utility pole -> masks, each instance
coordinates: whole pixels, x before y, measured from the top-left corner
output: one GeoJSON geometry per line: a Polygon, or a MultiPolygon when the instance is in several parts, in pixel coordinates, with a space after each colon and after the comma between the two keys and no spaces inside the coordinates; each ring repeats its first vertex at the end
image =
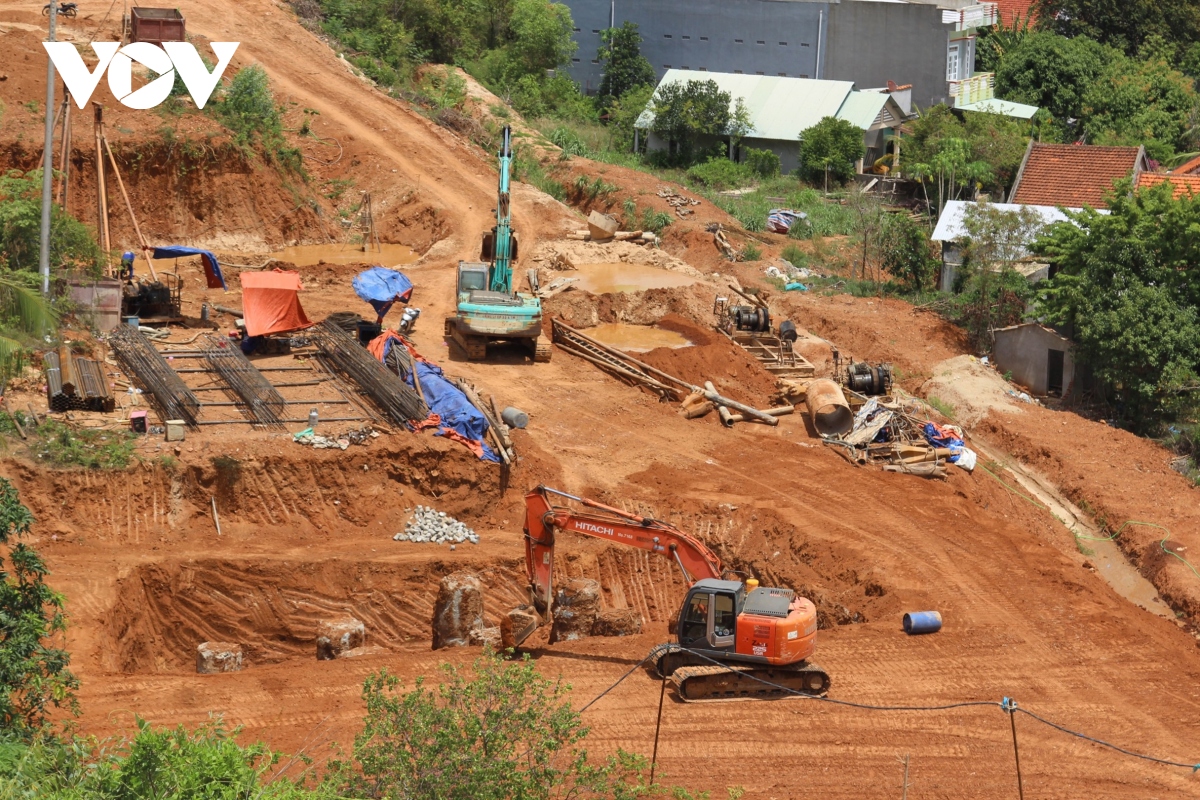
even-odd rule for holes
{"type": "MultiPolygon", "coordinates": [[[[55,89],[55,68],[52,60],[48,58],[47,85],[45,112],[45,122],[43,168],[43,176],[39,264],[42,280],[42,294],[48,297],[50,292],[50,268],[49,259],[52,185],[53,179],[53,152],[55,89]]],[[[58,0],[50,0],[49,27],[48,42],[55,42],[56,20],[58,13],[58,0]]]]}

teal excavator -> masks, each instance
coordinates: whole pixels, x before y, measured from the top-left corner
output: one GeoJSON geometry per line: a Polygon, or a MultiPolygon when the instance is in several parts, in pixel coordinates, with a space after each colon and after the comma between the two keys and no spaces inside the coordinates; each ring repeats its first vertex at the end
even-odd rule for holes
{"type": "Polygon", "coordinates": [[[483,236],[480,262],[459,261],[457,273],[457,299],[455,316],[445,320],[445,333],[462,348],[469,360],[476,361],[486,359],[488,343],[498,341],[516,341],[531,351],[535,362],[549,362],[552,354],[551,343],[542,336],[542,312],[540,299],[534,295],[515,292],[513,288],[513,267],[518,255],[518,239],[511,226],[510,169],[512,159],[510,127],[505,127],[499,157],[499,184],[495,226],[483,236]]]}

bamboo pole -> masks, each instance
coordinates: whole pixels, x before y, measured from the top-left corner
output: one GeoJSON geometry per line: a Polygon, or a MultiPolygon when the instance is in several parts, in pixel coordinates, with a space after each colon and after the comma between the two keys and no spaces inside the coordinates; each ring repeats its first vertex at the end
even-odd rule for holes
{"type": "Polygon", "coordinates": [[[142,248],[143,255],[147,261],[153,282],[158,280],[156,272],[149,254],[150,248],[143,235],[122,180],[118,166],[101,125],[100,136],[118,183],[119,188],[142,248]]]}

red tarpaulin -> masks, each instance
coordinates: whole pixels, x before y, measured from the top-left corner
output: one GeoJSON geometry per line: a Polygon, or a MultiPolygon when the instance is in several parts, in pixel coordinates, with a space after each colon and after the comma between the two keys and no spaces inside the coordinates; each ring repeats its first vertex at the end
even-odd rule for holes
{"type": "Polygon", "coordinates": [[[299,274],[293,271],[275,270],[271,272],[244,272],[239,275],[243,289],[243,316],[247,333],[251,337],[291,331],[309,327],[314,324],[308,320],[298,300],[297,292],[302,289],[299,274]]]}

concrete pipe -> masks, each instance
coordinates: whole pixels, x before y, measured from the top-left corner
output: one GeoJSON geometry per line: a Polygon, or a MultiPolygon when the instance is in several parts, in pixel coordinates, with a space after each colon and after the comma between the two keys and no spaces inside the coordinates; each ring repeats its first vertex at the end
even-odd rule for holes
{"type": "Polygon", "coordinates": [[[834,381],[827,379],[817,379],[808,385],[806,395],[806,404],[815,428],[819,434],[836,436],[848,433],[853,429],[853,415],[841,389],[834,381]]]}

